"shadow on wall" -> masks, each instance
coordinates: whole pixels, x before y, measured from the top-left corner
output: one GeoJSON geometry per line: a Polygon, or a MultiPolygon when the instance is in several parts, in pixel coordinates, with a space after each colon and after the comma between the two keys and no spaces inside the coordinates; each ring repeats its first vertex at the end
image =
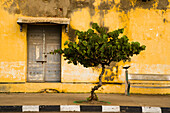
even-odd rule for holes
{"type": "Polygon", "coordinates": [[[76,40],[76,36],[75,31],[78,29],[74,29],[70,26],[72,25],[69,25],[69,30],[67,34],[69,36],[69,40],[73,42],[77,41],[76,40]]]}
{"type": "Polygon", "coordinates": [[[10,92],[10,87],[9,86],[5,86],[1,85],[0,88],[0,92],[10,92]]]}
{"type": "Polygon", "coordinates": [[[59,93],[61,92],[56,89],[48,88],[44,89],[40,89],[42,90],[38,91],[38,93],[59,93]]]}
{"type": "MultiPolygon", "coordinates": [[[[119,70],[117,63],[113,62],[109,65],[111,66],[106,66],[105,72],[103,76],[103,82],[112,82],[116,79],[118,79],[118,68],[119,70]]],[[[95,71],[98,71],[100,73],[101,72],[101,68],[103,67],[100,66],[95,67],[91,68],[95,71]]]]}

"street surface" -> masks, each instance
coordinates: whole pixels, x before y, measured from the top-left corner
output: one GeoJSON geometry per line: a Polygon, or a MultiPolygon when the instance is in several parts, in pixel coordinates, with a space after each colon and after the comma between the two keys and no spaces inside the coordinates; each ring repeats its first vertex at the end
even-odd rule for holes
{"type": "MultiPolygon", "coordinates": [[[[87,105],[87,104],[79,103],[74,103],[74,101],[84,100],[91,94],[77,94],[71,93],[73,94],[65,93],[24,93],[9,93],[11,94],[0,93],[0,104],[1,106],[8,105],[49,105],[87,105]]],[[[111,104],[107,104],[105,105],[122,106],[148,106],[153,107],[151,106],[160,107],[170,107],[170,95],[134,95],[126,96],[123,94],[98,94],[99,100],[102,101],[106,101],[111,102],[111,104]]],[[[101,104],[95,104],[98,105],[103,105],[103,103],[101,104]]],[[[92,104],[88,104],[89,105],[94,105],[92,104]]]]}
{"type": "MultiPolygon", "coordinates": [[[[126,96],[123,94],[98,94],[99,100],[102,101],[106,101],[111,103],[74,103],[74,101],[86,100],[85,99],[91,94],[83,93],[85,94],[63,93],[10,93],[8,94],[4,93],[0,93],[0,106],[19,106],[19,109],[21,109],[23,105],[24,106],[36,106],[35,108],[37,109],[37,105],[38,107],[38,108],[44,106],[59,106],[76,105],[86,108],[86,109],[90,109],[85,106],[96,106],[96,108],[100,108],[102,106],[120,106],[120,111],[124,112],[126,111],[129,113],[135,113],[131,111],[139,111],[139,113],[142,106],[147,107],[144,109],[152,109],[152,111],[155,111],[155,109],[159,111],[162,110],[162,112],[165,111],[167,111],[163,113],[170,113],[170,95],[137,95],[131,94],[130,96],[126,96]]],[[[72,113],[100,113],[98,112],[69,112],[72,113]]],[[[17,111],[21,111],[22,110],[16,110],[16,112],[7,112],[10,113],[22,113],[17,111]]],[[[38,113],[36,112],[23,112],[26,113],[38,113]]],[[[50,112],[38,112],[41,113],[52,113],[50,112]]],[[[55,113],[60,113],[58,112],[52,112],[55,113]]],[[[64,113],[69,113],[67,112],[61,112],[64,113]]],[[[38,111],[38,110],[32,110],[34,111],[38,111]]],[[[96,110],[94,111],[98,111],[100,110],[96,110]]],[[[119,110],[117,111],[120,113],[119,110]]],[[[154,112],[157,113],[159,112],[154,112]]]]}

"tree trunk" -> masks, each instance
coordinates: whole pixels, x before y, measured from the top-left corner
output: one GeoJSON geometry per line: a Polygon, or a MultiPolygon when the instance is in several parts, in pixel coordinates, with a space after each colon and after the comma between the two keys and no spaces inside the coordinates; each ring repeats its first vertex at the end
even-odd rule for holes
{"type": "Polygon", "coordinates": [[[93,89],[92,87],[91,93],[91,97],[90,101],[94,100],[94,91],[99,89],[102,85],[102,78],[105,71],[105,67],[106,66],[102,65],[102,71],[99,77],[99,83],[96,87],[95,85],[93,89]]]}

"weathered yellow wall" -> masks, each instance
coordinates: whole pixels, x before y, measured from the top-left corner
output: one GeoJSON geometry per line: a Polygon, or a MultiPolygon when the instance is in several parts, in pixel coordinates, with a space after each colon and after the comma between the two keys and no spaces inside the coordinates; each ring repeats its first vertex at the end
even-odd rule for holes
{"type": "MultiPolygon", "coordinates": [[[[90,68],[85,68],[81,65],[75,66],[67,63],[62,56],[62,69],[61,79],[62,83],[69,82],[69,84],[55,83],[26,83],[27,71],[27,37],[26,24],[21,33],[19,26],[16,22],[18,17],[26,16],[37,17],[67,17],[71,19],[69,27],[69,33],[65,33],[64,26],[62,29],[62,48],[64,48],[64,42],[67,40],[77,40],[74,34],[74,30],[87,30],[91,26],[90,22],[96,22],[103,26],[108,27],[110,31],[120,28],[125,28],[124,34],[130,38],[130,41],[138,41],[142,44],[146,45],[146,50],[139,55],[132,58],[131,62],[115,64],[114,63],[109,67],[107,67],[103,80],[105,82],[119,83],[121,85],[111,84],[104,85],[99,92],[108,93],[124,93],[124,85],[121,84],[125,82],[124,71],[121,66],[126,64],[131,65],[128,73],[153,74],[170,74],[170,45],[169,47],[170,40],[170,36],[169,32],[170,28],[170,0],[152,0],[149,2],[144,3],[139,0],[96,0],[92,1],[86,0],[75,0],[71,3],[70,0],[59,0],[58,4],[55,0],[38,0],[40,1],[28,0],[24,1],[20,0],[1,0],[0,3],[0,69],[0,82],[5,84],[0,84],[0,92],[36,92],[46,88],[54,88],[62,92],[89,92],[91,88],[95,84],[72,84],[71,82],[88,82],[86,83],[98,82],[98,75],[100,74],[101,68],[100,67],[90,68]],[[13,84],[13,82],[24,82],[21,84],[13,84]],[[3,82],[9,82],[12,84],[7,84],[3,82]],[[39,5],[32,4],[34,2],[39,5]]],[[[160,94],[170,94],[170,89],[144,89],[132,88],[131,93],[160,94]]]]}
{"type": "Polygon", "coordinates": [[[129,36],[133,39],[131,40],[139,40],[141,43],[146,45],[147,47],[146,51],[141,54],[133,59],[131,64],[132,68],[130,69],[131,73],[138,73],[157,74],[169,74],[170,72],[170,58],[169,60],[170,52],[170,47],[168,46],[170,42],[170,37],[169,32],[170,28],[170,24],[167,22],[164,23],[164,18],[168,20],[170,19],[168,16],[169,14],[170,16],[170,10],[164,11],[157,10],[151,9],[150,10],[136,9],[137,10],[132,10],[129,15],[131,17],[130,24],[129,36]],[[165,13],[163,16],[162,13],[165,13]]]}
{"type": "MultiPolygon", "coordinates": [[[[0,82],[24,82],[26,77],[26,56],[27,50],[26,45],[27,47],[26,36],[26,30],[25,28],[23,32],[20,32],[20,29],[16,22],[19,15],[11,14],[10,14],[1,7],[0,7],[0,82]]],[[[0,2],[0,4],[2,7],[2,2],[0,2]]]]}
{"type": "MultiPolygon", "coordinates": [[[[44,92],[46,89],[48,93],[49,92],[56,93],[54,92],[59,91],[61,93],[69,93],[67,92],[74,93],[88,93],[90,92],[92,87],[94,87],[95,84],[71,84],[53,83],[26,83],[24,84],[1,84],[0,87],[0,92],[5,92],[3,91],[10,92],[26,92],[30,93],[35,92],[44,92]],[[51,90],[54,89],[56,90],[51,90]]],[[[131,88],[130,93],[145,94],[169,94],[170,90],[170,89],[164,89],[166,88],[160,89],[155,89],[157,90],[150,88],[131,88]]],[[[125,85],[121,85],[107,84],[108,85],[104,85],[97,91],[95,92],[99,93],[124,93],[125,89],[125,85]]]]}

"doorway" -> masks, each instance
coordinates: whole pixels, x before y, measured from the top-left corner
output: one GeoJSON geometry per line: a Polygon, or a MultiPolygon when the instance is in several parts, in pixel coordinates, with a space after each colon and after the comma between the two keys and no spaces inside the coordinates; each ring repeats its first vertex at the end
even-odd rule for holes
{"type": "Polygon", "coordinates": [[[61,80],[61,56],[58,54],[53,55],[48,53],[56,49],[62,48],[61,47],[61,25],[28,25],[27,34],[27,39],[28,45],[27,49],[28,53],[27,61],[27,81],[30,82],[60,82],[61,80]]]}

